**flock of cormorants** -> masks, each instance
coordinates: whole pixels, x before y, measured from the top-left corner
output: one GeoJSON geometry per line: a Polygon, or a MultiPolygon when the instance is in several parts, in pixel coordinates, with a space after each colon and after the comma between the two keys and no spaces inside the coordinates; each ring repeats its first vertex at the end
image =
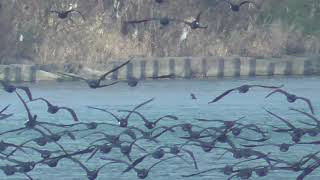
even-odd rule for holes
{"type": "MultiPolygon", "coordinates": [[[[7,177],[17,174],[25,175],[29,179],[33,179],[30,174],[37,166],[47,166],[51,168],[57,167],[62,159],[67,160],[79,166],[85,173],[88,180],[94,180],[107,165],[119,164],[118,170],[126,173],[135,172],[138,178],[143,179],[149,176],[151,170],[160,163],[168,163],[173,159],[180,160],[192,169],[196,170],[196,173],[181,175],[185,178],[204,175],[214,171],[221,172],[230,179],[237,177],[243,179],[252,178],[254,173],[259,177],[264,177],[273,171],[285,171],[298,173],[297,180],[303,179],[320,166],[319,150],[315,153],[310,153],[293,161],[274,156],[270,151],[265,153],[266,149],[257,149],[261,147],[274,146],[282,153],[288,152],[292,147],[300,145],[319,145],[320,141],[309,141],[307,136],[316,137],[320,134],[320,120],[315,117],[313,108],[310,100],[306,98],[297,96],[283,90],[283,86],[245,85],[227,90],[213,100],[209,104],[221,101],[232,92],[247,93],[249,89],[260,88],[273,90],[265,98],[277,93],[283,93],[291,103],[298,99],[305,101],[310,109],[311,113],[297,109],[291,108],[290,110],[301,114],[309,118],[312,122],[299,121],[305,127],[300,127],[265,108],[268,114],[286,125],[286,127],[267,125],[271,130],[267,130],[258,123],[246,123],[242,122],[245,117],[234,120],[208,119],[196,118],[193,123],[181,123],[179,117],[174,115],[164,115],[160,117],[153,117],[153,121],[138,109],[154,101],[154,97],[139,104],[130,110],[117,110],[126,114],[123,118],[106,109],[91,106],[87,108],[97,111],[105,112],[109,115],[106,122],[98,122],[94,121],[82,122],[73,109],[53,104],[43,97],[35,97],[27,86],[16,86],[4,81],[0,81],[5,92],[15,94],[26,110],[27,116],[26,122],[17,128],[8,129],[0,132],[0,157],[1,161],[0,168],[7,177]],[[44,101],[48,113],[55,114],[61,110],[65,110],[70,113],[75,122],[69,124],[50,122],[38,118],[37,114],[33,113],[29,105],[38,101],[44,101]],[[228,154],[237,162],[230,161],[225,166],[199,167],[198,155],[194,150],[200,150],[209,155],[216,155],[216,151],[221,150],[225,152],[213,162],[219,160],[228,154]],[[40,134],[35,137],[31,137],[20,143],[10,141],[7,137],[16,137],[29,132],[40,134]],[[80,149],[72,149],[60,141],[67,137],[72,141],[82,140],[80,149]],[[104,162],[100,167],[91,170],[87,165],[87,161],[104,162]],[[177,139],[174,143],[166,142],[166,135],[176,135],[177,139]],[[278,142],[278,134],[282,136],[289,135],[288,142],[278,142]],[[113,151],[121,154],[120,158],[112,155],[113,151]],[[162,121],[170,122],[170,125],[161,125],[162,121]],[[113,134],[111,130],[118,129],[119,133],[113,134]],[[141,125],[132,125],[132,122],[138,123],[142,121],[141,125]],[[149,167],[144,166],[144,162],[149,162],[149,167]],[[277,143],[270,141],[277,139],[277,143]],[[116,123],[111,123],[114,119],[116,123]],[[205,122],[205,126],[200,125],[205,122]],[[52,145],[56,146],[55,150],[52,145]]],[[[75,77],[84,80],[94,89],[114,85],[119,82],[103,85],[99,84],[111,73],[118,70],[128,64],[130,60],[104,74],[97,80],[90,80],[83,78],[75,77]]],[[[0,112],[0,122],[9,121],[16,114],[7,112],[10,105],[6,105],[0,112]]],[[[195,94],[191,93],[191,99],[196,100],[195,94]]]]}
{"type": "MultiPolygon", "coordinates": [[[[318,137],[320,132],[320,120],[315,115],[314,109],[310,100],[285,91],[282,86],[251,85],[247,84],[227,90],[207,104],[216,103],[233,92],[246,93],[251,89],[257,88],[272,89],[265,99],[277,93],[283,94],[289,103],[293,103],[297,100],[305,101],[310,112],[292,108],[290,110],[308,117],[312,123],[299,120],[303,127],[297,125],[267,109],[264,109],[268,114],[286,125],[286,129],[279,126],[267,125],[272,130],[268,131],[258,123],[240,123],[245,117],[234,120],[208,119],[196,118],[194,123],[180,123],[178,116],[166,114],[160,117],[153,117],[153,121],[138,109],[154,101],[154,97],[139,104],[132,109],[117,110],[127,115],[123,117],[119,116],[107,109],[90,106],[86,107],[94,111],[100,111],[108,114],[107,122],[82,122],[75,111],[71,108],[53,104],[44,97],[34,97],[30,89],[26,86],[14,85],[4,81],[0,81],[5,93],[14,93],[25,109],[27,114],[26,122],[21,126],[17,128],[8,129],[0,133],[0,168],[6,176],[12,176],[16,174],[22,174],[29,179],[33,179],[30,174],[37,166],[47,166],[51,168],[58,167],[60,160],[68,160],[79,166],[85,172],[87,179],[92,180],[97,179],[99,174],[107,165],[120,164],[124,169],[117,168],[123,173],[135,172],[138,178],[145,179],[153,168],[159,164],[168,162],[173,159],[178,159],[197,172],[180,176],[185,177],[200,177],[213,171],[220,172],[230,179],[237,177],[243,179],[248,179],[254,176],[263,177],[274,171],[284,171],[298,173],[296,180],[301,180],[309,175],[320,166],[319,151],[302,156],[293,161],[279,157],[275,157],[272,153],[260,148],[270,146],[277,147],[280,153],[287,153],[293,146],[304,145],[319,145],[320,141],[307,141],[308,137],[318,137]],[[55,114],[61,110],[69,113],[74,122],[66,124],[51,122],[39,119],[37,114],[33,113],[29,105],[40,101],[44,103],[48,113],[55,114]],[[194,149],[200,150],[207,154],[216,155],[215,150],[225,151],[219,158],[213,161],[218,161],[230,153],[235,162],[230,162],[223,166],[200,167],[194,149]],[[69,149],[60,141],[66,137],[73,141],[91,138],[89,144],[82,144],[80,149],[69,149]],[[16,137],[28,132],[38,133],[39,136],[31,138],[19,143],[10,141],[7,137],[16,137]],[[94,160],[98,162],[105,162],[99,167],[91,170],[86,163],[94,160]],[[178,137],[174,144],[165,141],[164,137],[169,134],[174,134],[178,137]],[[278,139],[278,135],[292,137],[285,142],[273,142],[278,139]],[[142,122],[141,126],[131,125],[131,121],[139,122],[139,118],[142,122]],[[116,134],[110,133],[109,129],[119,129],[120,133],[116,134]],[[121,154],[123,158],[111,156],[114,151],[121,154]],[[161,125],[161,121],[170,121],[171,125],[161,125]],[[149,161],[155,162],[147,167],[142,164],[149,161]],[[198,124],[206,123],[205,127],[198,124]],[[52,149],[53,144],[56,148],[52,149]]],[[[116,80],[106,84],[102,84],[108,75],[126,66],[130,61],[130,59],[119,66],[103,74],[97,79],[91,79],[68,73],[58,73],[61,75],[85,81],[91,89],[104,88],[121,82],[125,82],[131,87],[137,86],[139,80],[133,77],[126,80],[116,80]]],[[[201,11],[192,22],[168,17],[156,17],[127,21],[128,24],[133,24],[154,21],[159,21],[162,26],[166,26],[172,21],[184,23],[192,29],[208,28],[200,23],[201,11]]],[[[71,9],[66,11],[50,10],[51,13],[55,13],[61,19],[66,19],[73,13],[79,13],[83,20],[86,20],[81,12],[75,9],[71,9]]],[[[10,106],[8,103],[0,112],[0,122],[10,121],[15,114],[7,112],[10,106]]],[[[229,0],[220,0],[230,5],[230,9],[235,12],[239,11],[241,6],[250,3],[256,6],[253,1],[244,1],[238,4],[233,3],[229,0]]],[[[157,79],[174,77],[175,75],[170,74],[151,78],[157,79]]],[[[197,100],[196,94],[190,94],[192,100],[197,100]]],[[[167,0],[155,0],[155,2],[160,4],[167,0]]]]}

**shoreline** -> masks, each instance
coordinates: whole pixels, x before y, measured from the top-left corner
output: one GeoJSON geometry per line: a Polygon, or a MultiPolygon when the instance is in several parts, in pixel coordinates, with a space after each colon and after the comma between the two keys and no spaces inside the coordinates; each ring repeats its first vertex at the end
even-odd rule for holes
{"type": "MultiPolygon", "coordinates": [[[[199,79],[237,77],[276,76],[276,75],[285,76],[297,76],[320,75],[320,56],[300,57],[289,56],[284,58],[275,58],[261,59],[249,57],[243,57],[231,56],[229,57],[167,57],[135,58],[125,67],[107,77],[107,79],[117,80],[118,79],[124,80],[130,77],[134,77],[140,79],[153,79],[147,77],[152,77],[171,74],[176,76],[170,79],[178,78],[189,79],[199,79]]],[[[124,61],[115,60],[102,65],[104,67],[105,71],[84,67],[78,64],[60,64],[38,65],[10,64],[12,65],[0,65],[0,80],[4,80],[12,82],[26,82],[49,81],[75,81],[71,78],[63,77],[54,73],[58,72],[73,71],[81,75],[88,77],[96,77],[103,73],[120,64],[124,61]]]]}

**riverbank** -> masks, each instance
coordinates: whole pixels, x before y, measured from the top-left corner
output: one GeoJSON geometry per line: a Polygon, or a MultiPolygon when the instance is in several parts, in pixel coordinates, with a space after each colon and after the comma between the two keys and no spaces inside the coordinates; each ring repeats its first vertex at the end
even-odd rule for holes
{"type": "MultiPolygon", "coordinates": [[[[233,57],[172,57],[160,58],[156,57],[152,58],[135,58],[125,67],[107,77],[111,79],[126,79],[129,77],[134,77],[140,79],[144,79],[158,76],[171,74],[176,75],[171,78],[183,78],[187,79],[192,78],[199,78],[199,79],[212,77],[217,78],[229,77],[252,76],[295,75],[320,75],[320,56],[306,57],[298,57],[288,56],[285,58],[280,58],[264,59],[244,57],[233,57]]],[[[57,75],[57,72],[62,72],[73,73],[88,77],[96,77],[119,65],[124,60],[115,60],[101,65],[95,69],[84,67],[83,65],[73,64],[60,64],[38,65],[24,65],[20,64],[4,65],[0,65],[0,79],[15,82],[55,81],[64,81],[73,80],[73,79],[57,75]]]]}

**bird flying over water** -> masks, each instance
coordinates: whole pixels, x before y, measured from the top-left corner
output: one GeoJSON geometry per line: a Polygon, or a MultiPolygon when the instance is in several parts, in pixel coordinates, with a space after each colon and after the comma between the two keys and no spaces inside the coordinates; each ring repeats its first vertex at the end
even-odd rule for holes
{"type": "Polygon", "coordinates": [[[192,93],[190,94],[191,98],[192,99],[194,100],[197,99],[194,93],[192,93]]]}
{"type": "Polygon", "coordinates": [[[61,107],[51,104],[47,99],[43,98],[36,98],[31,101],[39,101],[39,100],[44,102],[46,103],[48,108],[47,111],[48,113],[53,114],[57,113],[59,110],[64,109],[62,110],[67,110],[72,116],[74,120],[75,121],[79,121],[77,116],[73,109],[66,107],[61,107]]]}
{"type": "Polygon", "coordinates": [[[297,96],[286,91],[281,89],[277,89],[267,95],[265,98],[267,98],[272,95],[276,93],[280,93],[286,96],[288,102],[291,103],[292,103],[299,99],[306,102],[308,104],[309,108],[312,113],[313,114],[314,114],[314,110],[311,102],[308,98],[297,96]]]}
{"type": "Polygon", "coordinates": [[[234,88],[228,90],[223,93],[215,98],[215,99],[209,102],[208,104],[216,102],[223,98],[223,97],[227,95],[233,91],[237,90],[240,93],[244,93],[248,92],[249,89],[253,87],[258,87],[271,89],[275,89],[283,87],[283,85],[279,86],[272,86],[256,85],[248,85],[247,84],[234,88]]]}
{"type": "Polygon", "coordinates": [[[127,61],[119,66],[107,72],[102,75],[97,79],[89,79],[76,75],[73,74],[59,73],[60,74],[74,78],[82,80],[86,82],[90,88],[97,89],[95,88],[100,88],[113,85],[118,83],[120,81],[116,81],[109,84],[103,85],[101,85],[101,81],[105,79],[107,75],[108,75],[114,72],[128,64],[131,61],[132,57],[131,59],[127,61]]]}
{"type": "Polygon", "coordinates": [[[18,89],[23,90],[26,94],[28,96],[29,100],[32,100],[32,95],[30,89],[26,86],[17,86],[10,84],[7,82],[0,80],[0,82],[6,92],[10,93],[14,92],[18,89]]]}

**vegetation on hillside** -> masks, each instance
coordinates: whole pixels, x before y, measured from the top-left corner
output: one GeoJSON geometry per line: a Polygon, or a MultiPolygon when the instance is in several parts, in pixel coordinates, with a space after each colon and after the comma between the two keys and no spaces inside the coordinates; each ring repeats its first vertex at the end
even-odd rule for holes
{"type": "Polygon", "coordinates": [[[284,55],[295,55],[318,54],[320,50],[320,0],[255,0],[258,6],[248,5],[242,6],[240,12],[232,12],[227,4],[218,0],[167,0],[162,4],[158,4],[153,0],[21,0],[0,0],[0,57],[1,63],[36,63],[41,64],[69,62],[92,65],[97,65],[105,62],[109,59],[126,58],[130,56],[146,57],[151,56],[218,56],[233,55],[263,57],[280,57],[284,55]],[[163,27],[157,22],[145,23],[134,25],[126,25],[124,21],[152,17],[162,17],[167,16],[187,20],[191,20],[202,10],[201,23],[208,25],[208,29],[192,30],[184,24],[172,22],[169,26],[163,27]],[[67,10],[74,7],[84,15],[85,21],[76,12],[71,15],[72,21],[67,19],[59,19],[56,14],[48,12],[52,10],[67,10]]]}

